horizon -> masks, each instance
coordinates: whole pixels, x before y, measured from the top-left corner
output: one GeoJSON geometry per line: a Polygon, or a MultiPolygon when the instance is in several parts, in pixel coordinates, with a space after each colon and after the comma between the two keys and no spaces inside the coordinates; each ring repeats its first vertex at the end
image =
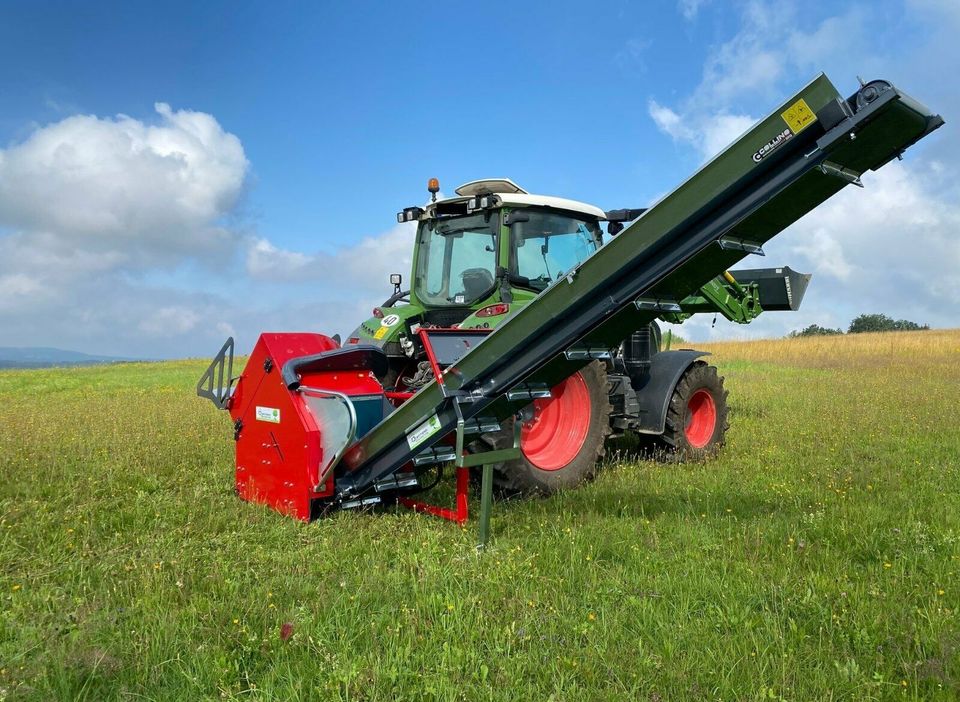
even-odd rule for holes
{"type": "MultiPolygon", "coordinates": [[[[727,337],[696,341],[683,336],[681,325],[671,325],[671,329],[673,342],[694,343],[698,345],[761,343],[806,339],[825,339],[841,337],[856,337],[875,334],[909,334],[925,332],[939,333],[960,332],[960,327],[935,327],[901,330],[885,330],[854,332],[842,331],[838,334],[818,335],[809,335],[757,336],[727,337]]],[[[107,365],[113,363],[162,363],[166,362],[207,360],[213,356],[212,352],[208,356],[200,355],[164,358],[120,357],[74,349],[64,349],[53,347],[20,347],[0,346],[0,363],[12,360],[3,356],[3,352],[9,350],[46,350],[78,354],[91,357],[92,361],[81,361],[68,364],[77,366],[90,365],[107,365]]],[[[253,346],[249,350],[237,349],[236,358],[248,357],[253,346]]],[[[20,370],[29,368],[19,368],[15,367],[0,368],[0,370],[20,370]]],[[[54,361],[53,365],[61,362],[54,361]]]]}

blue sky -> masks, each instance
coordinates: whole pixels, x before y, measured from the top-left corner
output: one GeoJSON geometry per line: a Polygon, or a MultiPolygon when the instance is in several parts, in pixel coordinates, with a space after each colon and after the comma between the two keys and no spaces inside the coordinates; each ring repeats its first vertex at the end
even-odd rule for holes
{"type": "Polygon", "coordinates": [[[394,225],[397,208],[424,200],[426,178],[438,176],[446,192],[468,179],[506,175],[533,191],[585,200],[606,208],[644,206],[682,181],[707,158],[822,69],[845,94],[854,91],[857,74],[891,80],[941,112],[949,123],[875,183],[795,225],[771,247],[769,261],[816,273],[803,313],[768,317],[747,329],[701,319],[685,326],[690,337],[776,335],[813,321],[844,327],[860,311],[884,311],[940,326],[960,325],[957,161],[960,147],[950,119],[960,111],[954,79],[960,68],[955,40],[960,14],[954,1],[761,3],[684,0],[678,3],[458,3],[413,7],[400,3],[90,3],[6,2],[0,13],[0,345],[53,345],[93,352],[156,357],[207,354],[227,332],[248,346],[261,328],[349,332],[389,292],[385,274],[409,267],[410,231],[394,225]],[[903,258],[904,229],[927,251],[903,258]]]}

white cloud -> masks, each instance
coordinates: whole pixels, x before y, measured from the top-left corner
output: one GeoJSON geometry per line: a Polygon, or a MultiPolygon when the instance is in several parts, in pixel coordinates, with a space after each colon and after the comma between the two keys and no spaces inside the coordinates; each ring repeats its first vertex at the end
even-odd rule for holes
{"type": "Polygon", "coordinates": [[[849,187],[793,226],[785,239],[792,253],[822,275],[823,285],[841,292],[845,289],[855,296],[862,307],[872,300],[887,308],[899,309],[899,316],[922,314],[927,320],[945,324],[957,318],[955,310],[960,303],[960,203],[942,200],[935,194],[938,184],[937,170],[920,164],[906,165],[895,161],[876,172],[863,175],[864,189],[849,187]],[[811,236],[816,245],[806,247],[804,240],[811,236]]]}
{"type": "Polygon", "coordinates": [[[717,115],[707,124],[703,126],[701,149],[702,153],[709,155],[716,154],[733,142],[747,131],[756,121],[752,116],[722,113],[717,115]]]}
{"type": "Polygon", "coordinates": [[[162,102],[155,106],[161,122],[154,126],[123,115],[111,119],[79,114],[35,130],[26,140],[0,152],[0,225],[34,238],[37,244],[41,235],[59,248],[120,253],[128,265],[154,266],[159,262],[174,263],[182,259],[224,250],[233,237],[217,223],[220,217],[232,210],[241,193],[248,166],[239,138],[224,131],[211,115],[185,110],[175,111],[162,102]]]}
{"type": "Polygon", "coordinates": [[[651,98],[648,104],[648,112],[659,129],[670,136],[675,140],[693,142],[697,141],[697,134],[692,127],[687,125],[679,114],[670,108],[660,104],[655,100],[651,98]]]}
{"type": "Polygon", "coordinates": [[[15,309],[25,301],[36,296],[44,296],[44,287],[38,279],[21,273],[11,273],[4,275],[0,275],[0,312],[15,309]]]}
{"type": "Polygon", "coordinates": [[[295,279],[300,282],[315,281],[331,286],[350,284],[355,287],[382,289],[390,273],[398,272],[405,275],[410,270],[416,225],[411,222],[396,225],[383,234],[365,237],[352,246],[343,247],[331,253],[323,252],[308,254],[281,249],[265,239],[255,239],[248,244],[246,256],[246,269],[251,278],[268,281],[281,281],[295,279]]]}
{"type": "Polygon", "coordinates": [[[145,284],[144,276],[191,261],[227,261],[242,238],[220,224],[231,215],[243,191],[248,165],[240,140],[223,129],[212,115],[156,104],[156,124],[121,115],[111,119],[79,114],[36,129],[24,140],[0,151],[0,227],[10,232],[0,236],[0,345],[58,345],[102,352],[149,356],[182,354],[186,338],[203,337],[213,329],[224,305],[192,291],[145,284]]]}
{"type": "MultiPolygon", "coordinates": [[[[676,107],[667,106],[652,98],[648,101],[648,112],[659,129],[676,141],[694,146],[703,160],[709,159],[747,130],[761,116],[744,109],[744,105],[762,104],[765,109],[781,97],[784,78],[801,70],[808,77],[864,44],[863,12],[856,6],[850,7],[842,15],[826,18],[809,32],[799,30],[796,6],[790,3],[752,1],[742,6],[739,29],[735,35],[711,50],[704,64],[700,84],[676,107]]],[[[860,70],[868,70],[870,66],[859,66],[860,70]]]]}
{"type": "MultiPolygon", "coordinates": [[[[766,245],[767,259],[747,260],[740,267],[787,266],[815,274],[800,313],[766,313],[746,328],[702,316],[688,321],[677,331],[689,339],[779,336],[812,323],[843,328],[859,313],[880,312],[936,326],[958,326],[960,317],[960,192],[957,169],[950,155],[960,153],[957,137],[943,128],[921,146],[910,150],[904,163],[895,162],[862,176],[866,189],[848,187],[766,245]],[[937,142],[942,160],[929,160],[929,143],[937,142]]],[[[904,53],[900,44],[886,42],[878,33],[889,28],[864,5],[847,5],[835,16],[823,18],[807,31],[792,4],[751,2],[742,6],[739,32],[712,50],[704,64],[702,82],[674,106],[650,98],[647,110],[659,130],[677,142],[689,145],[704,159],[712,156],[753,121],[743,113],[743,106],[773,104],[819,71],[842,65],[850,75],[893,77],[902,88],[924,100],[941,95],[934,105],[948,115],[960,105],[955,91],[941,91],[942,81],[928,70],[931,64],[960,68],[960,56],[953,47],[960,20],[957,4],[930,0],[915,0],[906,11],[928,37],[918,52],[904,53]]]]}
{"type": "Polygon", "coordinates": [[[702,6],[706,4],[710,0],[678,0],[677,6],[680,13],[687,21],[691,21],[695,20],[702,6]]]}
{"type": "Polygon", "coordinates": [[[288,251],[280,249],[265,239],[256,239],[248,244],[246,260],[246,271],[255,278],[281,280],[301,274],[302,270],[311,264],[311,258],[303,253],[288,251]]]}
{"type": "Polygon", "coordinates": [[[819,226],[809,233],[809,241],[802,241],[792,247],[792,252],[800,255],[807,260],[814,273],[827,275],[844,282],[849,279],[854,267],[846,260],[841,243],[832,231],[823,226],[819,226]]]}
{"type": "Polygon", "coordinates": [[[170,306],[160,308],[152,312],[138,324],[138,329],[149,336],[163,337],[173,335],[181,335],[194,330],[202,318],[195,310],[185,307],[170,306]]]}
{"type": "Polygon", "coordinates": [[[748,115],[721,113],[702,117],[692,118],[688,115],[682,115],[652,99],[648,103],[648,112],[658,128],[678,142],[684,142],[695,147],[705,161],[738,138],[752,126],[756,120],[748,115]]]}
{"type": "Polygon", "coordinates": [[[960,203],[942,200],[935,194],[946,177],[938,163],[934,162],[925,167],[894,163],[863,177],[865,189],[849,187],[793,225],[766,246],[767,258],[748,257],[737,268],[777,266],[787,264],[799,271],[814,274],[799,313],[768,312],[746,327],[720,320],[712,327],[712,316],[702,315],[687,321],[676,331],[685,338],[697,341],[725,338],[751,338],[780,336],[813,323],[845,329],[858,314],[878,312],[938,327],[957,326],[960,301],[960,203]]]}

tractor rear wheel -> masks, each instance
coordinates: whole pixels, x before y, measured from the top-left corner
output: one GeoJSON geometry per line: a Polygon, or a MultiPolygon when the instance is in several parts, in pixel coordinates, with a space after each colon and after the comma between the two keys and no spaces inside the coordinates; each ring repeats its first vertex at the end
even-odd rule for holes
{"type": "MultiPolygon", "coordinates": [[[[604,454],[604,441],[610,431],[609,422],[610,407],[605,365],[594,362],[552,388],[550,398],[535,401],[525,409],[520,441],[522,456],[516,460],[494,465],[495,487],[503,494],[535,494],[548,495],[559,489],[573,487],[593,477],[599,460],[604,454]]],[[[484,435],[482,439],[489,449],[508,448],[513,442],[513,420],[508,420],[500,432],[484,435]]]]}
{"type": "Polygon", "coordinates": [[[724,443],[726,431],[729,427],[728,420],[727,393],[723,385],[723,377],[719,376],[716,368],[702,361],[696,361],[681,377],[674,389],[668,408],[664,433],[661,438],[668,452],[672,452],[680,460],[703,460],[714,455],[724,443]]]}

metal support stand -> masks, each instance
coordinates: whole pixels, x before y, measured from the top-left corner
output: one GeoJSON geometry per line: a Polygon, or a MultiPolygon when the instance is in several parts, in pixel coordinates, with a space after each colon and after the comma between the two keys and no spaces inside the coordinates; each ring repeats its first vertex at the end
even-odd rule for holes
{"type": "Polygon", "coordinates": [[[461,467],[482,465],[480,522],[479,529],[478,549],[486,548],[489,538],[490,515],[492,506],[493,480],[493,464],[515,459],[521,455],[520,442],[521,423],[519,418],[514,418],[513,442],[511,447],[473,454],[467,454],[463,451],[464,439],[464,423],[458,409],[457,450],[456,466],[461,467]]]}
{"type": "Polygon", "coordinates": [[[456,523],[461,526],[465,524],[469,515],[469,487],[470,477],[468,468],[456,468],[456,485],[455,508],[453,509],[433,505],[407,497],[400,497],[397,502],[415,511],[439,517],[456,523]]]}
{"type": "Polygon", "coordinates": [[[479,530],[479,538],[477,548],[482,549],[486,547],[489,537],[489,533],[490,515],[492,503],[493,473],[493,464],[484,464],[482,470],[480,519],[479,530]]]}
{"type": "MultiPolygon", "coordinates": [[[[434,375],[444,395],[451,401],[457,417],[454,446],[449,457],[434,448],[423,464],[447,462],[452,459],[457,469],[457,508],[453,510],[438,507],[401,496],[400,503],[412,509],[450,520],[462,525],[468,518],[468,507],[469,471],[470,467],[482,466],[481,501],[478,548],[484,548],[488,544],[493,492],[493,464],[515,459],[521,455],[520,445],[521,421],[519,417],[514,418],[512,447],[475,453],[467,453],[467,436],[497,430],[500,425],[496,419],[480,417],[466,421],[460,405],[474,401],[471,397],[460,392],[448,390],[443,381],[443,373],[433,351],[427,330],[421,330],[420,335],[429,361],[434,371],[434,375]]],[[[530,399],[550,396],[549,388],[525,387],[521,390],[530,399]]]]}

